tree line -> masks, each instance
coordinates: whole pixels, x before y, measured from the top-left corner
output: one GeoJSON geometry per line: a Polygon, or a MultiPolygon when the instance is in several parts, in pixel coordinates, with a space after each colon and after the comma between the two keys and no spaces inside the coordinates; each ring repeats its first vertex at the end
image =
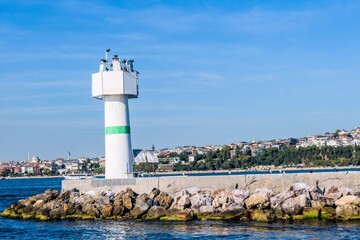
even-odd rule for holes
{"type": "MultiPolygon", "coordinates": [[[[360,146],[340,146],[336,147],[330,146],[316,147],[318,146],[299,147],[297,148],[292,146],[279,148],[270,148],[261,150],[259,154],[253,156],[251,149],[236,149],[235,151],[228,146],[226,146],[221,150],[211,151],[205,154],[198,154],[194,156],[194,161],[190,163],[189,158],[190,153],[184,152],[179,154],[173,153],[170,157],[179,157],[181,161],[173,165],[173,171],[189,171],[196,170],[200,171],[207,170],[228,170],[237,168],[238,169],[247,169],[256,166],[262,165],[287,166],[287,167],[294,166],[317,167],[326,166],[356,166],[360,165],[360,146]]],[[[166,158],[161,160],[166,164],[166,158]]]]}

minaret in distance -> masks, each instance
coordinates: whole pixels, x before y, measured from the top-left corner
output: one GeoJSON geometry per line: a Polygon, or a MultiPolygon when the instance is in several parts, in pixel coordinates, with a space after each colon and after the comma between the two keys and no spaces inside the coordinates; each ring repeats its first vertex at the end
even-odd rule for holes
{"type": "Polygon", "coordinates": [[[108,63],[108,54],[111,49],[106,49],[105,59],[100,60],[100,65],[99,72],[92,74],[92,97],[97,99],[104,100],[105,128],[105,178],[109,179],[120,178],[133,178],[132,164],[133,154],[131,143],[129,115],[128,99],[138,97],[138,72],[132,68],[134,60],[120,60],[118,56],[114,54],[110,66],[108,63]]]}

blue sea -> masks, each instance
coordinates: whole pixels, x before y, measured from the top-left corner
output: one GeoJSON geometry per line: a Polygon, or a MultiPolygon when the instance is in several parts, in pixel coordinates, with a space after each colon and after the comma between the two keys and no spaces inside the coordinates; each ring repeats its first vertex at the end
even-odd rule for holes
{"type": "MultiPolygon", "coordinates": [[[[360,239],[360,222],[327,222],[313,221],[301,223],[280,222],[272,223],[205,221],[177,222],[139,221],[132,220],[120,221],[92,221],[70,220],[42,222],[7,219],[0,217],[0,239],[195,239],[310,239],[360,239]]],[[[43,192],[47,189],[56,189],[59,191],[61,187],[61,178],[48,178],[46,179],[12,179],[0,180],[0,210],[2,211],[12,203],[16,202],[20,199],[28,197],[43,192]]]]}

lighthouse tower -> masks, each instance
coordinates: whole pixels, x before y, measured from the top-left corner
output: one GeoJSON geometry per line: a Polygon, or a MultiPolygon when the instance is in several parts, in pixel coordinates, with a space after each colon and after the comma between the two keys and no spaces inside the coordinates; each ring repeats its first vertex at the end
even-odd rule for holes
{"type": "Polygon", "coordinates": [[[132,165],[133,153],[131,144],[130,127],[129,115],[128,98],[138,98],[138,72],[132,68],[134,60],[124,60],[120,61],[119,57],[115,54],[112,58],[111,64],[108,63],[108,54],[110,49],[106,50],[105,59],[100,60],[99,72],[92,74],[92,97],[97,99],[104,100],[105,126],[105,155],[106,159],[105,166],[105,178],[109,179],[118,178],[129,178],[133,177],[132,170],[132,165]]]}

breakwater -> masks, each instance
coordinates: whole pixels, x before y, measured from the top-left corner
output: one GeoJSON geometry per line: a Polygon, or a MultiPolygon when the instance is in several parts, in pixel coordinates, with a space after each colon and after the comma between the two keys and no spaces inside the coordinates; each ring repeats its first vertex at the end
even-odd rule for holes
{"type": "Polygon", "coordinates": [[[360,171],[350,171],[348,172],[330,172],[308,173],[276,174],[262,174],[240,175],[214,176],[177,176],[144,178],[122,179],[104,179],[80,180],[64,180],[62,183],[62,190],[70,190],[75,188],[82,192],[93,190],[96,191],[111,191],[117,193],[123,191],[129,188],[138,193],[149,193],[154,187],[170,194],[196,186],[197,188],[212,191],[218,189],[224,189],[230,191],[236,188],[247,190],[251,192],[259,188],[267,188],[277,192],[285,191],[292,185],[297,182],[302,182],[310,186],[317,184],[322,186],[327,189],[333,186],[343,187],[353,189],[353,191],[360,192],[360,171]]]}
{"type": "Polygon", "coordinates": [[[217,189],[213,191],[201,189],[194,187],[170,194],[154,187],[149,193],[143,193],[139,194],[128,188],[124,191],[116,193],[109,191],[93,191],[81,192],[76,189],[66,190],[59,193],[55,190],[49,190],[26,199],[20,200],[3,211],[2,216],[12,218],[44,220],[63,219],[118,219],[169,220],[184,221],[197,219],[202,220],[239,220],[246,221],[250,220],[264,222],[279,220],[286,220],[297,221],[309,219],[354,220],[360,220],[360,193],[348,188],[332,186],[327,189],[317,184],[310,186],[302,182],[297,182],[288,187],[285,191],[279,192],[266,188],[259,188],[252,191],[236,187],[230,191],[223,189],[217,189]]]}

